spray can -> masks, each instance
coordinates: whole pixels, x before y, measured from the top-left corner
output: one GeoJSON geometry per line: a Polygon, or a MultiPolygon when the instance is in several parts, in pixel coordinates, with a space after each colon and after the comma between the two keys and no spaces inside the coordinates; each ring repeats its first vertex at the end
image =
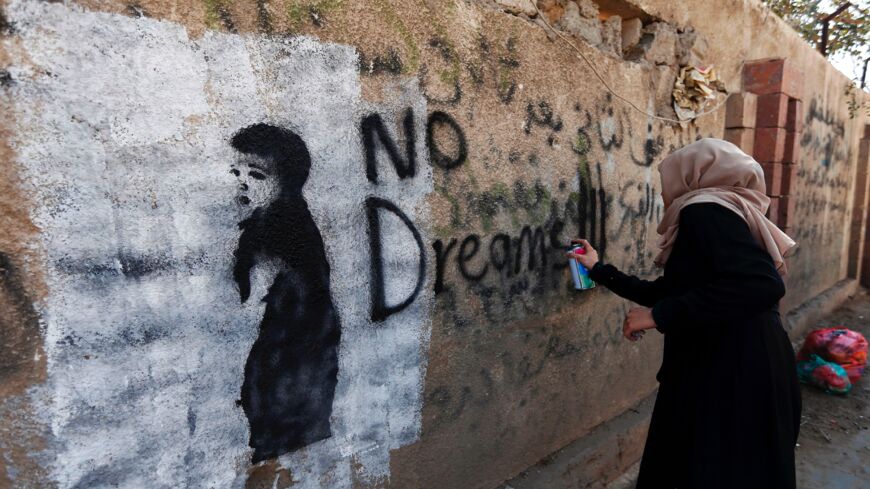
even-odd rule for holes
{"type": "MultiPolygon", "coordinates": [[[[573,258],[569,258],[569,268],[570,268],[574,284],[575,290],[585,290],[594,288],[596,284],[589,276],[588,270],[577,260],[573,258]]],[[[571,253],[583,255],[586,251],[581,244],[575,244],[571,246],[571,253]]]]}

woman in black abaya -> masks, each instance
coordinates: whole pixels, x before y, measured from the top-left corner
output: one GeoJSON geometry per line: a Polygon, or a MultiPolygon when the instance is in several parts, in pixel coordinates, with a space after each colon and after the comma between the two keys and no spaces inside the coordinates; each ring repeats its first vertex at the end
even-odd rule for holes
{"type": "Polygon", "coordinates": [[[783,257],[795,243],[764,216],[769,204],[761,166],[731,143],[714,139],[702,139],[671,154],[660,165],[665,213],[658,230],[662,236],[657,264],[664,266],[664,275],[654,281],[639,280],[599,261],[596,251],[583,239],[586,255],[571,255],[588,267],[592,278],[617,294],[642,306],[630,309],[622,329],[627,339],[638,340],[645,330],[655,328],[665,336],[663,362],[657,376],[660,385],[639,474],[637,489],[795,489],[794,449],[799,429],[801,402],[793,351],[782,325],[777,303],[786,292],[781,275],[787,270],[783,257]]]}

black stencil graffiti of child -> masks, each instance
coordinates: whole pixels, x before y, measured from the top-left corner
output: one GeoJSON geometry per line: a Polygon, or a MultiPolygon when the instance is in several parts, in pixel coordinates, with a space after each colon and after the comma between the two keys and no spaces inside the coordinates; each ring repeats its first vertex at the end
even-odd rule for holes
{"type": "Polygon", "coordinates": [[[250,273],[256,264],[277,263],[278,271],[263,300],[266,304],[258,335],[247,359],[241,394],[241,404],[249,422],[253,463],[272,458],[329,437],[331,433],[330,418],[337,379],[340,324],[330,293],[330,268],[326,258],[323,240],[304,199],[302,189],[308,177],[311,161],[304,141],[296,134],[286,129],[262,123],[240,129],[231,139],[231,145],[239,155],[231,171],[239,180],[239,204],[253,210],[248,218],[239,223],[241,233],[235,255],[234,277],[243,303],[248,300],[251,290],[250,273]]]}

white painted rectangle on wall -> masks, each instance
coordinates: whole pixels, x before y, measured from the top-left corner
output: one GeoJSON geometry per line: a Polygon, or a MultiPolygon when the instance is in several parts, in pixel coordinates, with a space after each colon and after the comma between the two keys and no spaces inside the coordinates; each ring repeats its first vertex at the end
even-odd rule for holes
{"type": "MultiPolygon", "coordinates": [[[[12,142],[29,191],[48,264],[49,294],[42,311],[50,376],[44,388],[51,402],[40,414],[50,423],[53,436],[48,451],[52,477],[60,487],[222,487],[242,485],[249,464],[248,423],[238,401],[247,357],[263,313],[262,299],[275,275],[268,266],[255,267],[251,299],[242,305],[232,271],[241,221],[249,211],[238,203],[239,184],[230,169],[236,155],[228,141],[237,130],[260,121],[289,129],[303,138],[311,157],[311,172],[302,192],[324,242],[331,273],[331,296],[340,317],[341,337],[338,378],[331,418],[332,436],[280,458],[300,487],[351,487],[351,462],[362,466],[360,477],[376,480],[389,477],[389,451],[418,439],[432,293],[427,286],[409,307],[379,323],[371,322],[368,229],[364,201],[370,194],[388,199],[410,217],[425,240],[429,233],[425,199],[433,186],[430,167],[421,160],[414,178],[399,179],[385,159],[378,186],[367,181],[358,121],[368,113],[380,112],[389,127],[400,127],[401,113],[410,106],[415,118],[417,154],[424,159],[426,103],[413,79],[397,87],[391,105],[376,106],[361,100],[357,53],[353,48],[305,38],[279,40],[208,32],[194,41],[180,24],[85,11],[76,6],[23,0],[6,8],[17,34],[5,43],[14,60],[9,70],[14,81],[7,91],[14,101],[17,131],[12,142]]],[[[382,225],[388,303],[400,302],[417,284],[419,252],[408,227],[386,213],[382,225]]]]}

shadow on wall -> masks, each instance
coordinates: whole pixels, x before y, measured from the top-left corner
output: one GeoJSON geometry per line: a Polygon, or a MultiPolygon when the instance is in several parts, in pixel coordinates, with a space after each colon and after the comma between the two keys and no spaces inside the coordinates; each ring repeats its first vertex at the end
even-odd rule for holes
{"type": "Polygon", "coordinates": [[[330,271],[321,234],[314,221],[302,193],[312,163],[304,141],[296,134],[286,129],[261,123],[243,128],[232,137],[231,144],[239,156],[231,172],[239,179],[239,204],[255,207],[249,217],[238,224],[242,231],[235,254],[234,278],[237,283],[242,303],[248,300],[251,292],[250,273],[258,263],[277,263],[277,274],[263,301],[266,305],[258,335],[246,362],[240,402],[251,426],[249,444],[254,450],[252,463],[279,456],[331,436],[330,419],[338,372],[338,351],[341,333],[339,319],[330,294],[330,271]]]}

